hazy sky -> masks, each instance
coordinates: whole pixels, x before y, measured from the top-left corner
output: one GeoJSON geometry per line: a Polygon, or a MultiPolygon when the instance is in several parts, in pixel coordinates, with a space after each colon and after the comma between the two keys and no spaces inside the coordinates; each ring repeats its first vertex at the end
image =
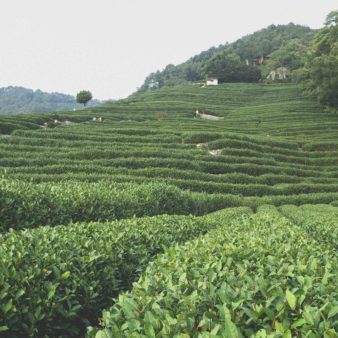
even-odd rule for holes
{"type": "Polygon", "coordinates": [[[15,85],[51,92],[55,91],[74,95],[81,89],[91,90],[95,98],[101,99],[126,97],[142,84],[145,77],[154,71],[163,69],[168,63],[177,64],[183,62],[192,56],[213,46],[230,42],[272,24],[285,24],[292,22],[318,28],[322,26],[326,16],[330,11],[338,9],[338,0],[219,0],[52,0],[0,0],[0,87],[15,85]]]}

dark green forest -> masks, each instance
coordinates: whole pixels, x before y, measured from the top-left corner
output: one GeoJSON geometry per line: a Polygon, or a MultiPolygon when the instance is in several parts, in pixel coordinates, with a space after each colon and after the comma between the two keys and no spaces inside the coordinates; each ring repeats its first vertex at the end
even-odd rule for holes
{"type": "Polygon", "coordinates": [[[175,66],[171,64],[166,66],[164,70],[151,73],[145,80],[144,84],[140,87],[139,91],[145,91],[162,87],[203,80],[207,77],[218,77],[221,82],[257,82],[263,78],[270,70],[279,65],[289,67],[293,70],[303,66],[305,62],[304,56],[313,38],[315,31],[307,27],[291,23],[287,25],[272,25],[254,33],[243,37],[235,42],[213,47],[194,56],[184,63],[175,66]],[[259,62],[261,56],[265,60],[260,66],[259,62]],[[297,49],[293,50],[293,45],[297,45],[297,49]],[[288,52],[291,47],[292,55],[288,52]],[[287,58],[284,54],[288,54],[287,58]]]}
{"type": "MultiPolygon", "coordinates": [[[[83,108],[81,104],[78,104],[73,96],[59,93],[47,93],[40,90],[34,90],[21,87],[8,86],[10,87],[0,88],[0,114],[11,114],[35,112],[49,112],[64,111],[83,108]]],[[[96,106],[102,103],[96,99],[88,103],[88,106],[96,106]]]]}
{"type": "Polygon", "coordinates": [[[322,104],[329,106],[338,107],[338,11],[332,11],[327,17],[322,29],[316,30],[292,23],[285,25],[273,25],[243,37],[234,42],[211,48],[178,65],[169,64],[163,70],[151,73],[145,80],[137,92],[143,92],[160,88],[190,83],[197,83],[209,77],[216,77],[220,83],[241,82],[271,82],[269,75],[279,69],[284,69],[287,75],[284,79],[272,77],[274,82],[296,82],[301,84],[304,94],[317,97],[322,104]]]}
{"type": "Polygon", "coordinates": [[[329,106],[338,107],[338,11],[333,11],[328,15],[324,26],[315,36],[311,44],[305,66],[301,71],[300,76],[300,80],[306,93],[313,94],[318,98],[321,103],[329,106]]]}

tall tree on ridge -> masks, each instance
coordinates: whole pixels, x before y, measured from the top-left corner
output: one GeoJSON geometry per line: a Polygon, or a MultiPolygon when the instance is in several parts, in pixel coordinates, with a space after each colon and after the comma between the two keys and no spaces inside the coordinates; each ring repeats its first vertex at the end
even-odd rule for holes
{"type": "Polygon", "coordinates": [[[305,66],[305,78],[304,87],[307,92],[315,95],[322,104],[334,107],[338,107],[338,11],[333,11],[327,16],[324,27],[316,34],[313,40],[308,60],[305,66]]]}

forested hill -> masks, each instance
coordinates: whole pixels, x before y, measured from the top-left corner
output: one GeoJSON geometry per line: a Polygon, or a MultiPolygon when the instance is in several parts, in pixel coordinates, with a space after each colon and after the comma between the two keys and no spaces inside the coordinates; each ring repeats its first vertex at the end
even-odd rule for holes
{"type": "MultiPolygon", "coordinates": [[[[34,90],[21,87],[8,86],[10,87],[0,88],[0,114],[12,114],[34,112],[49,112],[64,111],[76,109],[81,109],[82,105],[78,104],[73,96],[59,93],[47,93],[40,90],[34,90]]],[[[102,103],[96,99],[88,103],[88,106],[96,106],[102,103]]]]}
{"type": "Polygon", "coordinates": [[[218,47],[213,47],[197,55],[192,57],[187,61],[176,66],[171,64],[167,65],[164,70],[151,73],[140,88],[140,92],[158,88],[165,86],[172,86],[189,82],[202,80],[209,76],[215,76],[221,79],[222,82],[256,82],[263,78],[274,68],[282,66],[288,67],[292,71],[304,66],[307,49],[314,35],[315,31],[307,27],[290,23],[287,25],[272,25],[254,33],[243,37],[232,43],[227,43],[218,47]],[[259,64],[260,58],[263,64],[259,64]]]}

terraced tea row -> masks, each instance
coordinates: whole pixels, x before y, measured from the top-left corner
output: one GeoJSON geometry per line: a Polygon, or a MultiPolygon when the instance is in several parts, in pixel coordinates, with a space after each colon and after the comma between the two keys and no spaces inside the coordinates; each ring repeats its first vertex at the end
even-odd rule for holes
{"type": "Polygon", "coordinates": [[[326,206],[306,207],[283,207],[282,211],[297,221],[297,225],[286,219],[274,207],[262,206],[255,216],[246,215],[240,220],[233,222],[219,214],[219,221],[224,225],[186,244],[168,248],[152,262],[130,292],[120,294],[114,306],[103,314],[103,329],[90,328],[90,337],[179,337],[289,337],[293,336],[324,337],[335,337],[338,332],[338,295],[336,285],[338,266],[337,246],[338,224],[338,209],[326,206]],[[330,231],[334,240],[328,241],[330,231]]]}
{"type": "MultiPolygon", "coordinates": [[[[19,232],[10,232],[0,237],[0,300],[0,325],[2,337],[27,336],[73,337],[83,335],[86,325],[96,323],[96,319],[104,308],[112,304],[112,297],[117,295],[120,291],[128,289],[151,259],[166,246],[184,242],[219,226],[218,217],[214,216],[195,218],[191,216],[160,216],[152,218],[138,218],[110,223],[81,223],[51,228],[45,227],[19,232]]],[[[237,208],[224,211],[225,217],[236,218],[251,211],[246,208],[237,208]]]]}
{"type": "Polygon", "coordinates": [[[298,205],[306,203],[316,204],[321,203],[338,203],[338,192],[276,195],[259,197],[255,196],[244,197],[231,194],[210,194],[193,192],[179,189],[175,186],[160,182],[154,182],[149,179],[148,183],[135,182],[130,184],[130,178],[126,176],[116,176],[121,183],[111,183],[111,181],[105,181],[94,183],[74,182],[74,174],[69,174],[69,182],[35,184],[9,180],[0,180],[0,199],[1,203],[0,216],[0,233],[10,230],[18,230],[46,225],[53,225],[66,224],[78,221],[109,221],[124,218],[164,214],[203,215],[224,208],[244,206],[249,207],[255,210],[259,205],[268,203],[278,206],[288,203],[298,205]]]}
{"type": "Polygon", "coordinates": [[[187,86],[169,88],[137,95],[102,107],[67,113],[0,116],[0,266],[0,335],[5,337],[22,336],[82,336],[87,325],[98,325],[97,319],[103,309],[116,303],[111,311],[106,311],[103,319],[104,327],[92,330],[89,335],[128,336],[230,336],[285,336],[334,337],[337,332],[337,293],[335,288],[337,225],[338,185],[338,120],[335,114],[324,110],[312,99],[302,97],[296,85],[225,84],[210,89],[187,86]],[[120,293],[127,290],[155,256],[163,250],[129,294],[120,293]],[[222,119],[208,120],[195,113],[204,113],[222,119]],[[295,207],[307,203],[328,205],[295,207]],[[158,215],[165,213],[177,216],[136,217],[158,215]],[[261,204],[270,204],[281,208],[268,207],[261,208],[261,204]],[[224,208],[229,208],[216,214],[205,215],[224,208]],[[102,116],[102,123],[92,118],[102,116]],[[177,245],[171,249],[163,247],[177,245]]]}
{"type": "Polygon", "coordinates": [[[305,143],[301,146],[309,150],[300,149],[298,143],[263,137],[250,137],[238,134],[221,133],[175,132],[171,133],[158,130],[132,129],[117,129],[113,126],[105,125],[104,133],[100,135],[100,127],[83,126],[42,131],[18,131],[1,142],[0,150],[2,173],[8,178],[18,178],[26,180],[43,181],[63,180],[72,177],[77,180],[94,181],[102,180],[144,182],[154,179],[186,189],[201,192],[230,194],[248,196],[281,195],[305,193],[337,192],[337,155],[335,151],[316,151],[305,143]],[[25,155],[28,149],[30,156],[25,155]],[[201,147],[195,147],[203,142],[201,147]]]}
{"type": "Polygon", "coordinates": [[[289,85],[225,84],[214,88],[199,88],[192,86],[184,86],[164,89],[133,96],[125,100],[102,107],[72,113],[48,114],[1,117],[0,122],[4,130],[6,124],[17,124],[17,127],[9,128],[9,132],[15,129],[38,128],[46,121],[52,121],[56,119],[90,123],[93,116],[102,116],[107,123],[113,123],[121,127],[133,128],[137,124],[147,123],[148,129],[163,128],[163,120],[167,122],[165,128],[171,131],[176,130],[189,130],[193,129],[208,130],[233,131],[248,134],[264,134],[287,136],[298,141],[303,132],[306,139],[309,135],[306,133],[311,130],[313,136],[321,140],[327,139],[334,140],[332,134],[338,125],[337,119],[331,113],[323,111],[322,107],[318,105],[314,99],[304,98],[296,85],[289,85]],[[225,117],[224,120],[216,121],[199,120],[193,118],[196,109],[225,117]]]}
{"type": "MultiPolygon", "coordinates": [[[[297,87],[290,85],[267,86],[234,84],[202,89],[190,86],[151,92],[103,107],[60,115],[53,114],[16,116],[18,123],[42,123],[43,119],[74,119],[78,124],[70,126],[56,124],[57,128],[42,130],[16,130],[8,137],[0,138],[0,172],[4,178],[35,182],[51,182],[44,189],[57,189],[56,182],[67,181],[66,191],[70,191],[73,182],[103,182],[115,192],[114,183],[133,183],[127,195],[135,189],[147,188],[147,184],[154,181],[166,191],[163,184],[176,186],[182,189],[207,194],[197,199],[209,201],[203,209],[200,202],[197,207],[179,209],[175,212],[200,214],[228,206],[246,205],[254,208],[263,202],[277,205],[288,203],[336,203],[338,190],[337,179],[338,154],[335,139],[337,122],[334,115],[323,111],[314,101],[301,97],[297,87]],[[271,133],[277,125],[290,132],[290,128],[308,128],[309,135],[294,139],[266,135],[266,130],[261,128],[263,124],[271,133]],[[203,111],[202,102],[214,113],[223,116],[225,120],[211,121],[194,118],[194,109],[203,111]],[[91,117],[99,114],[103,116],[103,123],[95,123],[91,117]],[[327,137],[316,143],[316,135],[325,131],[327,137]],[[121,114],[135,122],[120,122],[121,114]],[[207,195],[216,193],[225,195],[216,197],[207,195]],[[256,119],[264,113],[264,120],[256,119]],[[268,106],[274,110],[269,115],[268,106]],[[245,134],[239,132],[245,127],[245,134]],[[236,133],[226,131],[235,129],[236,133]],[[289,127],[284,126],[288,120],[289,127]]],[[[90,217],[74,218],[76,208],[71,208],[72,203],[53,198],[47,193],[46,202],[56,205],[56,210],[64,209],[65,218],[59,217],[50,207],[47,215],[41,216],[49,224],[67,223],[71,220],[94,220],[119,218],[133,213],[140,215],[148,214],[147,208],[139,214],[140,205],[135,201],[129,213],[118,215],[109,208],[98,207],[96,212],[89,213],[90,217]]],[[[15,222],[11,225],[8,218],[5,227],[23,227],[30,223],[19,217],[21,201],[15,209],[15,222]]],[[[102,196],[94,194],[103,206],[107,206],[107,189],[102,189],[102,196]]],[[[30,185],[31,192],[39,192],[42,188],[30,185]]],[[[195,195],[187,193],[186,198],[190,201],[195,201],[195,195]]],[[[86,185],[83,191],[96,190],[95,186],[86,185]]],[[[5,202],[6,208],[13,208],[12,202],[5,202]]],[[[90,204],[87,200],[84,204],[91,211],[90,204]]],[[[33,198],[28,198],[27,205],[31,205],[33,198]]],[[[120,204],[110,199],[111,205],[120,204]]],[[[14,117],[2,117],[13,121],[14,117]]],[[[180,196],[177,203],[183,203],[180,196]]],[[[117,199],[119,194],[111,194],[117,199]]],[[[125,204],[129,199],[122,198],[125,204]]],[[[14,200],[19,201],[16,193],[14,200]]],[[[82,210],[84,216],[88,211],[82,210]]]]}

